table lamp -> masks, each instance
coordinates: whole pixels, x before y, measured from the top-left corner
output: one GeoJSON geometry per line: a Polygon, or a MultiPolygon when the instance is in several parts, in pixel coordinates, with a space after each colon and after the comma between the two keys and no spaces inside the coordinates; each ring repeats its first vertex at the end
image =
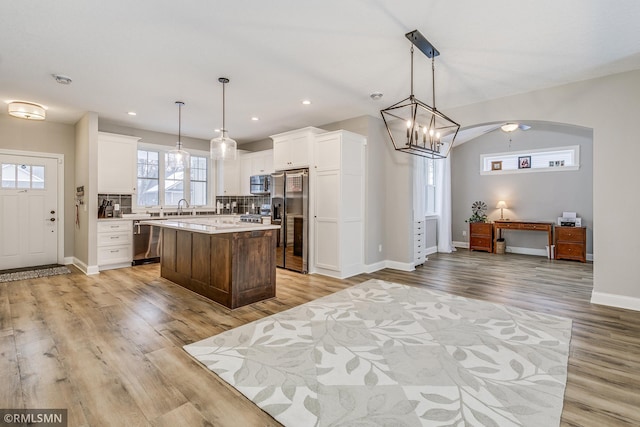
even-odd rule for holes
{"type": "Polygon", "coordinates": [[[500,220],[504,220],[503,213],[503,209],[508,208],[508,207],[505,201],[499,201],[496,206],[497,209],[498,207],[501,211],[501,213],[500,220]]]}

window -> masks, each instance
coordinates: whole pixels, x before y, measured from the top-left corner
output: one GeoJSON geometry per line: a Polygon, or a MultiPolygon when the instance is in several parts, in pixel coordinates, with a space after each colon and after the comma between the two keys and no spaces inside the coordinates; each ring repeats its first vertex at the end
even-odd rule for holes
{"type": "Polygon", "coordinates": [[[137,171],[137,184],[138,188],[137,199],[138,206],[156,206],[160,204],[159,197],[160,180],[159,179],[159,152],[155,151],[142,150],[138,150],[137,171]]]}
{"type": "Polygon", "coordinates": [[[32,165],[20,164],[2,163],[2,188],[37,189],[45,189],[45,169],[43,165],[32,165]]]}
{"type": "Polygon", "coordinates": [[[424,159],[425,161],[426,186],[425,191],[425,213],[428,215],[432,215],[436,213],[436,199],[435,195],[436,189],[436,170],[435,170],[437,162],[433,159],[424,159]]]}
{"type": "Polygon", "coordinates": [[[570,146],[568,147],[560,147],[549,149],[534,150],[504,153],[486,154],[481,155],[480,175],[506,174],[534,172],[565,171],[574,171],[579,169],[579,146],[570,146]]]}
{"type": "Polygon", "coordinates": [[[152,207],[163,206],[177,206],[179,201],[184,198],[189,201],[190,206],[207,206],[211,198],[209,194],[211,187],[209,180],[211,174],[209,170],[211,163],[203,152],[195,153],[191,151],[190,169],[187,175],[182,169],[172,169],[165,167],[169,162],[169,147],[157,146],[149,144],[140,144],[138,150],[137,173],[138,188],[137,201],[138,206],[152,207]]]}
{"type": "MultiPolygon", "coordinates": [[[[177,205],[180,200],[184,198],[184,171],[181,169],[171,168],[165,167],[164,186],[164,201],[163,205],[171,206],[172,205],[177,205]]],[[[166,152],[164,157],[165,161],[165,165],[169,164],[169,158],[173,155],[166,152]]]]}
{"type": "Polygon", "coordinates": [[[190,204],[194,206],[200,206],[207,205],[207,177],[208,173],[207,161],[207,157],[199,156],[191,156],[190,185],[190,204]]]}

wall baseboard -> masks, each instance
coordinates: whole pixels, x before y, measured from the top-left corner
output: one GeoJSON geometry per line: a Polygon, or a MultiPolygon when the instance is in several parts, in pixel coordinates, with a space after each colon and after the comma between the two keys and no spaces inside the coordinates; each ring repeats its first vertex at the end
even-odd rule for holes
{"type": "Polygon", "coordinates": [[[427,255],[427,256],[431,254],[436,253],[438,252],[438,248],[437,246],[433,246],[425,249],[425,255],[427,255]]]}
{"type": "Polygon", "coordinates": [[[78,259],[74,257],[73,260],[72,264],[82,271],[84,274],[89,275],[99,274],[99,269],[97,265],[95,266],[87,266],[85,263],[78,259]]]}
{"type": "Polygon", "coordinates": [[[367,273],[372,273],[378,271],[382,269],[387,268],[404,271],[415,271],[414,263],[404,263],[395,261],[387,260],[383,260],[385,261],[380,261],[373,264],[368,264],[363,267],[365,267],[364,272],[367,273]]]}
{"type": "Polygon", "coordinates": [[[457,248],[461,248],[468,249],[469,247],[469,242],[455,241],[453,241],[453,246],[457,248]]]}
{"type": "Polygon", "coordinates": [[[75,257],[64,257],[63,260],[64,265],[69,265],[74,264],[75,257]]]}
{"type": "Polygon", "coordinates": [[[609,306],[626,309],[637,311],[640,311],[640,298],[636,298],[627,296],[592,291],[591,303],[594,304],[609,306]]]}

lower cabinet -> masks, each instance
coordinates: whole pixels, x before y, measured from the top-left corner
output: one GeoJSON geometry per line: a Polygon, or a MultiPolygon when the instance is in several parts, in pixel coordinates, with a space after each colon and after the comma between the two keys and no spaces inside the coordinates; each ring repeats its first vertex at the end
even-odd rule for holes
{"type": "Polygon", "coordinates": [[[576,261],[586,262],[586,227],[575,227],[557,226],[554,228],[555,240],[555,258],[557,259],[578,260],[576,261]]]}
{"type": "Polygon", "coordinates": [[[276,280],[275,250],[277,230],[267,230],[210,234],[162,228],[161,276],[173,282],[227,307],[232,309],[275,296],[276,280]]]}
{"type": "Polygon", "coordinates": [[[425,264],[426,259],[426,242],[425,221],[414,221],[414,267],[425,264]]]}
{"type": "Polygon", "coordinates": [[[492,223],[487,223],[477,222],[475,223],[469,223],[469,229],[470,241],[469,250],[475,250],[493,252],[493,247],[494,229],[492,223]]]}
{"type": "Polygon", "coordinates": [[[106,220],[104,221],[99,221],[97,227],[97,261],[99,270],[103,270],[131,266],[133,255],[132,242],[133,222],[129,220],[106,220]]]}

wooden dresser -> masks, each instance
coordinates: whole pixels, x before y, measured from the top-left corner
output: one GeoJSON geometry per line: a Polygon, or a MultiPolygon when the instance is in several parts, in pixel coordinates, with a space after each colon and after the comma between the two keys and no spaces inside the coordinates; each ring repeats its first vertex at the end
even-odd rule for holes
{"type": "Polygon", "coordinates": [[[559,259],[578,260],[576,261],[586,262],[586,227],[580,227],[555,226],[555,258],[559,259]]]}
{"type": "Polygon", "coordinates": [[[478,250],[482,251],[493,252],[493,244],[494,236],[493,238],[494,229],[492,223],[487,223],[478,222],[474,223],[469,223],[469,229],[470,241],[469,250],[478,250]]]}

